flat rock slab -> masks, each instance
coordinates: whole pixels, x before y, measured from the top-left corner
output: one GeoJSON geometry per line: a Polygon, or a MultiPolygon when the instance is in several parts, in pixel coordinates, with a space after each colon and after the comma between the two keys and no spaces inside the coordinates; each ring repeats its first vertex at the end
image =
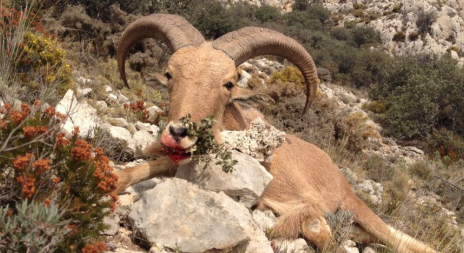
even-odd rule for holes
{"type": "Polygon", "coordinates": [[[145,192],[142,198],[133,205],[129,214],[129,220],[135,232],[152,244],[160,245],[164,247],[177,250],[176,252],[202,252],[215,249],[230,249],[244,241],[250,240],[249,232],[252,221],[250,212],[242,205],[234,201],[222,192],[218,193],[202,190],[197,186],[181,179],[174,178],[162,181],[154,188],[145,192]]]}
{"type": "Polygon", "coordinates": [[[180,166],[177,171],[176,176],[178,178],[184,179],[192,183],[197,184],[200,188],[216,192],[223,192],[227,195],[245,205],[246,207],[251,208],[257,201],[273,178],[271,174],[256,160],[249,156],[236,151],[232,151],[232,159],[236,160],[237,164],[233,166],[233,171],[229,173],[224,172],[221,165],[217,165],[214,157],[208,164],[191,162],[187,164],[180,166]]]}

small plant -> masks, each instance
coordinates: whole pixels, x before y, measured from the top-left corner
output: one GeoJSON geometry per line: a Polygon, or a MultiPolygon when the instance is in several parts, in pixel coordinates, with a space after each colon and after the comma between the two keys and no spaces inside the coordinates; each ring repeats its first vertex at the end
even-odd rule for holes
{"type": "Polygon", "coordinates": [[[274,83],[278,80],[282,81],[283,83],[290,82],[294,83],[298,88],[303,89],[305,85],[304,77],[303,76],[297,67],[285,67],[283,70],[275,72],[272,76],[272,79],[274,83]]]}
{"type": "MultiPolygon", "coordinates": [[[[231,152],[227,151],[224,145],[222,145],[216,142],[212,130],[214,120],[212,116],[206,118],[201,120],[200,124],[191,121],[191,116],[190,114],[180,119],[184,127],[188,128],[187,133],[188,137],[195,138],[197,139],[195,145],[186,152],[191,155],[196,162],[210,162],[210,154],[217,154],[215,156],[218,160],[217,164],[222,166],[224,172],[229,173],[233,172],[233,167],[237,162],[236,160],[232,160],[231,152]]],[[[185,155],[185,151],[181,150],[173,150],[165,147],[165,152],[169,153],[172,160],[178,163],[185,155]]]]}
{"type": "Polygon", "coordinates": [[[124,104],[124,108],[126,112],[126,119],[131,118],[135,119],[135,121],[147,122],[148,120],[148,116],[149,112],[146,110],[145,103],[143,100],[138,100],[134,103],[126,103],[124,104]]]}
{"type": "Polygon", "coordinates": [[[332,240],[326,246],[329,251],[327,252],[332,252],[331,250],[337,251],[336,249],[340,247],[346,239],[348,239],[350,235],[350,231],[349,227],[353,224],[354,220],[353,215],[349,212],[340,210],[334,213],[326,213],[325,217],[329,226],[331,229],[332,236],[332,240]]]}
{"type": "Polygon", "coordinates": [[[419,38],[419,34],[416,32],[410,32],[408,37],[410,41],[415,41],[419,38]]]}
{"type": "MultiPolygon", "coordinates": [[[[0,110],[1,117],[0,123],[0,208],[10,207],[11,215],[20,215],[22,206],[17,204],[27,201],[47,206],[52,203],[59,207],[61,220],[69,222],[66,226],[55,231],[67,231],[62,240],[58,243],[58,252],[78,252],[84,247],[86,243],[94,241],[105,227],[102,219],[114,209],[117,196],[110,193],[116,188],[117,176],[112,173],[113,168],[109,166],[109,160],[103,153],[103,148],[94,148],[87,142],[77,137],[79,131],[76,127],[71,138],[66,138],[64,133],[59,132],[59,128],[65,116],[55,112],[53,107],[44,108],[43,104],[37,101],[33,106],[23,104],[20,111],[13,109],[9,104],[5,104],[0,110]]],[[[16,252],[36,252],[25,249],[16,252]]],[[[65,224],[61,222],[56,224],[65,224]]]]}
{"type": "Polygon", "coordinates": [[[26,199],[22,202],[17,204],[14,208],[10,209],[8,205],[4,207],[0,207],[0,251],[5,253],[28,252],[44,253],[53,252],[58,249],[59,245],[71,231],[67,226],[71,221],[64,218],[65,211],[59,211],[58,205],[49,202],[45,203],[35,203],[26,199]],[[17,210],[14,214],[12,210],[17,210]]]}
{"type": "Polygon", "coordinates": [[[363,104],[363,109],[366,109],[373,112],[378,114],[382,114],[386,112],[386,108],[385,103],[376,101],[373,101],[366,104],[363,104]]]}
{"type": "Polygon", "coordinates": [[[406,36],[404,32],[402,31],[398,31],[400,32],[397,32],[394,36],[392,40],[396,42],[405,42],[406,36]]]}

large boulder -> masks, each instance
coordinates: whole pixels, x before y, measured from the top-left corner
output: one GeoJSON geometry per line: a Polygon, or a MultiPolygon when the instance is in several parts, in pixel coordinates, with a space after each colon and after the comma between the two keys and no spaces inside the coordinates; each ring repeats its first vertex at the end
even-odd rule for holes
{"type": "Polygon", "coordinates": [[[259,198],[273,178],[271,174],[258,162],[249,156],[232,150],[232,159],[236,160],[237,164],[233,166],[233,171],[229,173],[224,172],[221,165],[216,165],[216,159],[212,156],[212,161],[206,164],[193,162],[180,166],[176,174],[176,177],[184,179],[199,186],[200,188],[217,192],[223,192],[232,198],[240,202],[249,208],[256,204],[259,198]]]}
{"type": "Polygon", "coordinates": [[[164,180],[154,188],[145,192],[142,198],[132,206],[128,218],[135,232],[151,244],[157,244],[170,249],[175,249],[179,252],[203,252],[215,249],[231,249],[235,246],[250,239],[250,234],[252,230],[252,218],[249,210],[242,205],[234,201],[222,192],[218,193],[202,190],[197,186],[181,179],[174,178],[164,180]]]}

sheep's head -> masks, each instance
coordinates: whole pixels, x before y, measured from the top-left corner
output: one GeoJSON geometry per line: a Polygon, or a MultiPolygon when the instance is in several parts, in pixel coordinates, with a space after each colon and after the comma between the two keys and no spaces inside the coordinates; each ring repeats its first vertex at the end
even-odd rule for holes
{"type": "Polygon", "coordinates": [[[213,130],[216,139],[220,142],[220,135],[222,118],[227,105],[237,99],[245,99],[260,95],[253,91],[236,86],[238,77],[236,67],[248,59],[256,56],[269,54],[281,56],[289,60],[297,66],[304,75],[307,86],[307,99],[303,113],[305,113],[315,96],[317,85],[317,76],[315,66],[310,56],[302,46],[292,39],[275,31],[261,28],[251,27],[244,28],[227,34],[212,42],[206,42],[201,34],[184,19],[178,16],[166,14],[155,14],[135,20],[123,33],[118,50],[118,65],[121,76],[126,85],[125,68],[125,57],[131,45],[144,38],[154,38],[164,41],[173,52],[168,64],[163,80],[167,85],[170,98],[170,108],[167,127],[162,134],[161,143],[170,148],[187,149],[194,145],[197,139],[187,136],[187,130],[182,124],[180,119],[190,113],[192,121],[197,121],[212,115],[216,121],[213,130]]]}

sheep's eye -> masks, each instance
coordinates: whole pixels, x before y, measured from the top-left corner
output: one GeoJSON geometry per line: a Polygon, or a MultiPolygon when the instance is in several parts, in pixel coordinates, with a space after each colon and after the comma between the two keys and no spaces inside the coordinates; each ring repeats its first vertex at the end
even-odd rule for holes
{"type": "Polygon", "coordinates": [[[167,79],[168,80],[172,79],[171,73],[170,75],[167,71],[164,75],[167,79]]]}
{"type": "Polygon", "coordinates": [[[227,87],[225,88],[229,90],[233,88],[234,86],[235,85],[231,82],[226,83],[224,86],[227,87]]]}

